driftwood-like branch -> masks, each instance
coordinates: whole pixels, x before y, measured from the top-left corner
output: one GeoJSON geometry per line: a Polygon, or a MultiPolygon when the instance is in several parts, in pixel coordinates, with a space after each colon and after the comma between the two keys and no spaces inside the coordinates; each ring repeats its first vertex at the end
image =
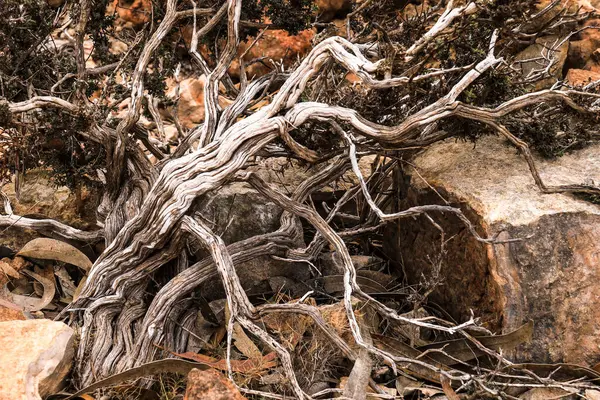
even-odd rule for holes
{"type": "MultiPolygon", "coordinates": [[[[372,43],[357,44],[337,36],[320,41],[293,70],[246,81],[243,73],[239,88],[233,86],[227,72],[239,51],[240,31],[242,10],[242,0],[227,0],[218,10],[167,0],[163,19],[146,34],[140,32],[119,62],[94,69],[86,69],[83,47],[92,1],[81,2],[75,28],[75,68],[62,76],[49,91],[53,96],[30,96],[30,100],[6,103],[11,114],[42,116],[46,108],[57,108],[73,114],[95,116],[98,111],[85,100],[84,79],[105,72],[120,73],[129,54],[138,54],[128,85],[129,108],[114,130],[108,121],[96,121],[80,136],[104,146],[109,153],[106,167],[100,174],[107,184],[97,213],[103,231],[84,232],[50,219],[36,220],[13,215],[9,202],[0,218],[0,226],[32,229],[61,238],[92,242],[103,238],[107,246],[93,266],[80,296],[60,317],[70,314],[72,322],[81,324],[81,337],[75,363],[77,385],[86,385],[92,381],[156,359],[165,350],[183,351],[194,316],[192,293],[203,284],[222,282],[229,307],[227,361],[230,379],[233,325],[238,324],[277,353],[291,391],[298,399],[309,398],[297,380],[289,352],[260,326],[258,319],[270,313],[296,313],[309,316],[338,350],[351,361],[376,356],[395,369],[411,366],[441,376],[456,385],[469,384],[494,394],[502,387],[491,371],[488,380],[415,357],[394,354],[377,347],[367,339],[355,315],[356,299],[388,320],[455,335],[461,333],[478,346],[465,330],[476,325],[472,319],[455,326],[436,320],[407,318],[361,290],[347,245],[349,237],[372,232],[392,221],[424,214],[436,228],[435,213],[451,213],[482,243],[500,243],[494,238],[480,237],[472,222],[456,206],[424,205],[390,212],[389,179],[398,162],[385,157],[408,148],[421,148],[454,134],[438,129],[445,120],[460,118],[485,124],[517,146],[526,159],[535,181],[542,192],[599,192],[598,188],[590,185],[547,186],[542,180],[527,144],[507,130],[501,119],[541,103],[560,103],[585,116],[591,112],[579,101],[600,97],[587,92],[568,90],[543,90],[518,96],[493,107],[476,106],[460,101],[461,95],[493,69],[507,65],[496,48],[501,43],[498,30],[491,35],[486,54],[471,64],[432,68],[392,77],[388,59],[379,58],[387,45],[372,43]],[[340,337],[319,313],[319,309],[299,301],[286,304],[252,305],[241,285],[236,267],[261,255],[311,266],[327,244],[335,251],[334,261],[343,271],[343,306],[357,349],[340,337]],[[198,75],[206,75],[204,91],[204,122],[188,133],[170,155],[165,136],[165,125],[155,97],[146,92],[145,79],[155,54],[176,25],[183,19],[193,24],[189,51],[198,75]],[[452,81],[437,97],[391,126],[370,121],[353,108],[316,101],[301,101],[304,95],[339,69],[357,75],[365,91],[410,87],[416,83],[452,81]],[[208,226],[199,206],[226,185],[241,179],[284,210],[278,230],[228,244],[208,226]],[[312,165],[308,178],[288,196],[247,170],[257,155],[270,157],[283,154],[312,165]],[[323,218],[310,203],[310,193],[336,181],[350,169],[359,183],[345,192],[323,218]],[[227,38],[214,65],[206,61],[198,50],[200,40],[216,28],[227,15],[227,38]],[[322,131],[333,144],[325,154],[297,133],[316,121],[332,129],[322,131]],[[358,166],[361,154],[377,154],[386,160],[376,176],[365,177],[358,166]],[[144,97],[158,133],[157,138],[143,128],[141,118],[144,97]],[[308,246],[301,245],[300,217],[317,230],[308,246]],[[59,86],[71,78],[77,79],[76,96],[60,98],[59,86]],[[343,207],[353,200],[360,202],[364,215],[342,212],[343,207]],[[346,230],[335,230],[332,223],[336,217],[357,223],[346,230]],[[219,106],[219,86],[224,84],[231,103],[226,107],[219,106]],[[170,270],[156,288],[149,284],[166,265],[170,270]],[[159,161],[154,164],[148,159],[151,152],[159,161]]],[[[411,45],[399,46],[393,53],[413,71],[415,63],[437,39],[454,32],[453,24],[485,7],[483,2],[467,1],[456,7],[451,0],[436,21],[427,17],[432,27],[411,45]]],[[[371,6],[367,0],[351,16],[371,6]]],[[[505,363],[496,352],[479,349],[505,363]]],[[[514,34],[530,35],[517,29],[514,34]]]]}
{"type": "Polygon", "coordinates": [[[64,109],[74,113],[78,111],[78,107],[75,105],[67,101],[57,97],[49,96],[36,96],[26,101],[15,103],[9,103],[8,105],[10,113],[18,113],[30,111],[36,109],[51,107],[64,109]]]}
{"type": "Polygon", "coordinates": [[[31,229],[50,236],[56,236],[63,239],[77,240],[83,242],[95,242],[101,240],[104,234],[103,230],[98,230],[89,232],[80,230],[52,219],[33,219],[13,214],[9,199],[4,192],[0,192],[0,196],[3,200],[4,211],[4,215],[0,214],[0,228],[4,228],[3,231],[12,227],[23,229],[31,229]]]}
{"type": "MultiPolygon", "coordinates": [[[[90,330],[96,323],[100,309],[105,309],[101,317],[109,320],[118,314],[124,293],[118,282],[126,282],[137,267],[152,253],[166,244],[195,198],[217,188],[244,165],[247,159],[289,127],[297,127],[310,120],[335,120],[349,124],[363,135],[390,145],[400,145],[418,140],[420,129],[449,116],[458,116],[480,121],[494,121],[505,115],[542,101],[561,101],[575,109],[583,111],[571,98],[574,92],[541,91],[511,100],[493,109],[470,106],[455,100],[457,89],[435,106],[427,108],[408,118],[398,126],[388,127],[368,122],[354,110],[318,103],[296,103],[308,81],[331,56],[332,52],[341,58],[350,53],[344,48],[354,48],[353,54],[360,51],[342,38],[330,38],[317,45],[298,68],[286,81],[270,104],[252,115],[230,125],[225,123],[218,139],[191,153],[169,161],[162,168],[137,215],[119,233],[105,253],[101,255],[91,272],[88,282],[74,308],[86,307],[86,324],[90,327],[83,330],[80,348],[80,367],[83,383],[90,379],[86,359],[104,359],[105,355],[92,349],[92,354],[84,357],[92,338],[90,330]],[[284,117],[278,115],[279,111],[289,109],[284,117]],[[90,301],[93,297],[103,299],[90,301]]],[[[456,333],[461,328],[443,327],[400,317],[393,310],[380,305],[379,310],[385,316],[399,321],[456,333]]],[[[320,220],[310,220],[321,227],[320,233],[342,250],[343,240],[320,220]]],[[[345,299],[349,319],[353,319],[350,300],[352,292],[367,298],[354,283],[345,299]]],[[[458,84],[463,89],[480,74],[472,73],[458,84]]],[[[352,323],[353,332],[363,346],[357,323],[352,323]]],[[[352,277],[351,262],[345,260],[343,264],[348,268],[348,277],[352,277]]],[[[374,349],[370,349],[392,361],[393,357],[385,355],[374,349]]],[[[290,206],[285,200],[280,198],[281,205],[290,206]]],[[[233,116],[238,114],[224,110],[233,116]]]]}
{"type": "Polygon", "coordinates": [[[474,13],[477,9],[477,3],[470,1],[465,5],[454,8],[454,1],[450,0],[445,11],[432,28],[422,37],[413,44],[406,52],[406,60],[409,61],[430,42],[438,36],[447,28],[451,25],[454,20],[460,16],[474,13]]]}

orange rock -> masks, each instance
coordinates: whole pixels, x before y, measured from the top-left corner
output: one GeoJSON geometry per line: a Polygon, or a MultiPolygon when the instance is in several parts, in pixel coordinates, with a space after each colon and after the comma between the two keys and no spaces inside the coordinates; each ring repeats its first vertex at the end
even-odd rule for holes
{"type": "MultiPolygon", "coordinates": [[[[302,31],[296,35],[290,35],[287,31],[279,30],[267,31],[255,45],[248,51],[244,57],[244,62],[247,64],[246,73],[249,79],[254,76],[261,76],[271,71],[274,67],[268,58],[278,63],[282,62],[286,68],[290,66],[309,52],[312,46],[312,40],[317,31],[311,29],[302,31]],[[264,63],[259,62],[248,65],[250,61],[257,59],[262,57],[266,58],[264,63]]],[[[240,70],[239,61],[235,59],[229,70],[231,76],[239,76],[240,70]]],[[[238,57],[245,53],[248,48],[253,43],[254,39],[251,39],[241,44],[238,51],[238,57]]]]}
{"type": "Polygon", "coordinates": [[[213,369],[206,370],[192,369],[188,375],[188,380],[186,392],[184,400],[245,400],[233,383],[222,374],[213,369]]]}
{"type": "Polygon", "coordinates": [[[349,0],[316,0],[315,3],[318,9],[317,15],[320,22],[327,22],[332,21],[335,17],[342,18],[351,10],[352,6],[352,2],[349,0]]]}
{"type": "Polygon", "coordinates": [[[0,322],[10,321],[17,320],[26,320],[26,318],[22,311],[21,311],[11,308],[0,305],[0,322]]]}
{"type": "Polygon", "coordinates": [[[560,38],[556,36],[545,36],[537,38],[535,43],[531,45],[516,55],[515,59],[522,61],[519,66],[524,77],[530,77],[531,74],[537,74],[539,70],[539,62],[534,60],[547,49],[554,48],[552,56],[555,60],[555,62],[548,72],[549,76],[542,77],[535,82],[535,87],[538,90],[552,86],[557,80],[562,78],[562,71],[568,57],[569,43],[565,41],[561,46],[557,47],[558,42],[560,38]]]}
{"type": "MultiPolygon", "coordinates": [[[[204,121],[205,114],[204,99],[204,94],[205,76],[203,75],[198,78],[191,77],[180,82],[179,87],[179,101],[177,107],[177,114],[182,126],[188,129],[192,128],[204,121]]],[[[176,98],[177,87],[172,81],[167,95],[172,98],[176,98]]],[[[219,105],[225,108],[231,101],[222,96],[219,96],[219,105]]]]}
{"type": "Polygon", "coordinates": [[[198,79],[189,78],[181,82],[180,87],[180,96],[177,110],[180,121],[184,127],[189,129],[203,121],[205,116],[204,97],[203,99],[204,93],[205,77],[203,76],[198,79]]]}
{"type": "Polygon", "coordinates": [[[149,21],[152,9],[152,5],[151,0],[115,0],[109,7],[107,11],[109,14],[116,12],[120,20],[119,22],[129,23],[135,26],[143,24],[149,21]]]}
{"type": "MultiPolygon", "coordinates": [[[[561,3],[557,9],[560,9],[560,6],[564,6],[568,11],[573,12],[578,10],[581,12],[588,12],[593,11],[600,6],[600,2],[597,0],[566,0],[561,3]]],[[[539,0],[536,5],[537,10],[541,10],[548,6],[554,0],[539,0]]]]}
{"type": "Polygon", "coordinates": [[[346,74],[345,79],[347,81],[350,83],[354,84],[357,83],[361,83],[362,81],[360,77],[355,74],[351,72],[350,72],[346,74]]]}
{"type": "MultiPolygon", "coordinates": [[[[600,30],[591,28],[589,29],[584,29],[571,39],[568,57],[566,63],[571,68],[577,68],[594,69],[593,67],[598,66],[597,60],[589,60],[594,51],[600,47],[600,30]]],[[[600,13],[600,0],[565,0],[550,13],[546,17],[546,19],[555,17],[563,7],[569,12],[574,13],[600,13]]],[[[591,18],[585,21],[585,26],[590,27],[596,27],[600,25],[600,19],[596,18],[591,18]]],[[[536,6],[539,11],[550,4],[553,0],[539,0],[536,6]]]]}
{"type": "Polygon", "coordinates": [[[67,376],[71,366],[75,348],[74,344],[75,331],[63,323],[42,319],[33,320],[0,322],[0,366],[0,399],[41,399],[55,393],[64,386],[64,380],[67,376]]]}
{"type": "MultiPolygon", "coordinates": [[[[284,67],[289,67],[298,60],[308,53],[312,47],[312,40],[316,34],[316,30],[310,29],[298,33],[297,35],[290,35],[286,30],[268,30],[263,35],[246,53],[246,51],[253,43],[256,38],[253,37],[239,44],[237,56],[232,63],[228,71],[232,77],[238,78],[240,74],[240,67],[239,58],[244,54],[245,69],[248,79],[264,75],[275,68],[270,59],[278,63],[283,62],[284,67]],[[257,62],[249,65],[250,61],[263,58],[262,62],[257,62]]],[[[190,26],[182,27],[181,33],[186,44],[189,47],[191,40],[192,29],[190,26]]],[[[199,46],[198,50],[210,65],[214,66],[211,54],[206,46],[199,46]]],[[[223,41],[220,46],[225,46],[223,41]]]]}
{"type": "Polygon", "coordinates": [[[567,74],[565,80],[569,83],[574,86],[584,86],[592,82],[600,80],[600,72],[595,72],[587,70],[577,69],[570,69],[567,74]]]}

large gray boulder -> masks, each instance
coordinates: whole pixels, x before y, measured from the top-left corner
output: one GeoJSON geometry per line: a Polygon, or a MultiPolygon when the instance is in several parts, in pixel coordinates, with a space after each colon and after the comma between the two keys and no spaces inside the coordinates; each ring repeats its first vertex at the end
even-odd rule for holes
{"type": "MultiPolygon", "coordinates": [[[[264,197],[248,185],[240,183],[236,183],[220,189],[201,204],[198,208],[203,218],[208,222],[215,233],[222,237],[226,244],[232,244],[256,236],[274,232],[281,227],[280,219],[283,211],[279,206],[264,197]]],[[[271,291],[269,280],[275,277],[283,277],[299,282],[310,278],[310,267],[304,263],[294,263],[277,259],[269,256],[260,256],[235,266],[242,285],[248,294],[257,294],[271,291]]],[[[211,283],[201,287],[200,291],[205,298],[212,300],[226,297],[222,286],[211,283]]],[[[290,245],[298,247],[305,246],[300,237],[290,245]]]]}
{"type": "MultiPolygon", "coordinates": [[[[509,331],[531,319],[535,322],[533,342],[522,346],[512,355],[515,359],[549,362],[571,362],[592,365],[600,361],[600,297],[596,286],[600,279],[600,207],[573,195],[561,194],[542,194],[535,185],[524,159],[515,149],[499,138],[487,137],[474,144],[449,140],[432,146],[413,161],[419,174],[410,171],[412,181],[402,208],[417,204],[444,204],[441,197],[460,207],[475,225],[481,235],[490,237],[496,235],[501,239],[522,238],[519,242],[490,245],[476,241],[461,222],[452,215],[431,214],[446,232],[447,245],[441,270],[443,282],[432,295],[430,299],[450,311],[457,320],[467,320],[472,308],[490,329],[509,331]]],[[[402,262],[410,283],[415,284],[430,276],[435,253],[439,253],[440,232],[423,217],[412,220],[402,220],[389,231],[386,252],[402,262]]],[[[579,183],[600,178],[600,146],[595,145],[554,160],[537,160],[540,173],[547,184],[579,183]]]]}

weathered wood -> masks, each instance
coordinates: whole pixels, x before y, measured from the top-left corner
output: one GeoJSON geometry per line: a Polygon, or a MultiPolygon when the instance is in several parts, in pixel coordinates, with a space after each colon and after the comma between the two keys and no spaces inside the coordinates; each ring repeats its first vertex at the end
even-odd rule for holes
{"type": "MultiPolygon", "coordinates": [[[[219,279],[224,286],[229,306],[227,359],[229,376],[233,379],[230,361],[234,321],[276,351],[295,397],[310,398],[298,384],[288,351],[254,322],[263,314],[278,312],[308,314],[329,339],[352,361],[359,356],[310,305],[299,303],[253,306],[239,281],[235,266],[259,256],[270,255],[311,262],[327,244],[336,251],[334,260],[343,269],[344,309],[362,361],[374,355],[395,368],[408,364],[453,384],[471,382],[486,386],[469,374],[414,357],[383,350],[364,339],[353,308],[353,298],[365,301],[384,318],[452,334],[462,334],[484,352],[497,358],[501,367],[509,364],[501,355],[479,346],[464,330],[476,323],[473,319],[457,326],[405,317],[361,290],[345,239],[373,229],[390,220],[441,212],[454,213],[478,240],[488,243],[499,243],[495,238],[481,238],[468,218],[457,208],[446,206],[421,206],[391,213],[385,212],[385,200],[371,195],[368,179],[363,176],[358,165],[357,144],[362,143],[373,154],[385,155],[409,147],[423,147],[453,134],[436,129],[443,120],[457,117],[486,124],[508,139],[522,151],[541,192],[600,192],[594,185],[545,186],[526,144],[502,125],[500,119],[541,102],[560,103],[583,115],[594,111],[579,104],[581,99],[600,99],[598,94],[571,90],[543,90],[516,97],[493,108],[479,107],[459,101],[459,96],[484,74],[505,61],[495,54],[499,31],[491,34],[488,51],[479,63],[398,76],[380,74],[388,59],[375,59],[380,49],[377,44],[356,44],[339,36],[322,40],[289,75],[267,76],[234,88],[226,72],[238,51],[242,0],[228,0],[219,10],[190,8],[183,11],[176,0],[167,0],[165,15],[141,48],[130,82],[130,105],[116,129],[95,125],[82,136],[105,146],[109,154],[105,179],[106,189],[98,213],[103,230],[84,232],[51,220],[34,220],[13,215],[8,201],[0,218],[0,226],[17,226],[90,243],[104,237],[107,247],[94,264],[80,295],[60,317],[70,313],[73,322],[81,324],[81,338],[76,359],[77,384],[81,386],[154,360],[162,353],[156,344],[181,352],[186,341],[182,327],[192,323],[195,309],[188,309],[190,294],[201,284],[219,279]],[[190,54],[201,72],[207,75],[204,94],[205,122],[187,134],[172,154],[163,154],[166,143],[154,146],[139,123],[144,94],[144,79],[153,54],[180,19],[194,17],[190,54]],[[369,90],[388,89],[455,74],[463,75],[447,93],[392,127],[369,121],[353,109],[320,102],[303,102],[299,99],[309,86],[332,64],[356,75],[369,90]],[[278,230],[228,245],[206,224],[196,204],[234,180],[246,180],[260,193],[285,210],[278,230]],[[269,153],[268,146],[279,137],[294,156],[312,164],[322,164],[323,168],[306,179],[290,197],[245,169],[255,155],[269,153]],[[311,192],[334,181],[351,168],[359,183],[346,192],[324,219],[307,201],[311,192]],[[327,123],[344,147],[324,157],[294,137],[294,130],[314,121],[327,123]],[[199,40],[216,26],[227,14],[227,41],[212,71],[197,49],[199,40]],[[337,232],[330,223],[346,203],[360,194],[365,199],[368,217],[364,223],[346,231],[337,232]],[[178,266],[150,301],[145,295],[153,274],[171,261],[178,266]],[[304,248],[296,249],[299,217],[318,230],[312,242],[304,248]],[[190,266],[185,247],[189,238],[198,241],[210,255],[190,266]],[[284,82],[256,112],[248,112],[258,96],[262,99],[276,79],[284,82]],[[235,98],[224,110],[218,105],[219,84],[224,82],[235,98]],[[134,139],[139,139],[160,161],[152,165],[134,139]],[[200,28],[196,17],[213,13],[212,17],[200,28]]],[[[429,31],[407,48],[398,48],[402,59],[410,61],[419,55],[458,19],[477,12],[482,4],[476,0],[454,7],[451,0],[429,31]]],[[[28,113],[52,107],[73,113],[93,111],[79,91],[79,98],[67,100],[56,96],[33,96],[27,101],[6,104],[10,113],[28,113]]],[[[80,7],[76,38],[77,73],[70,76],[82,80],[87,74],[83,52],[83,40],[91,3],[85,0],[80,7]]],[[[151,113],[164,139],[162,120],[152,97],[148,96],[151,113]]]]}

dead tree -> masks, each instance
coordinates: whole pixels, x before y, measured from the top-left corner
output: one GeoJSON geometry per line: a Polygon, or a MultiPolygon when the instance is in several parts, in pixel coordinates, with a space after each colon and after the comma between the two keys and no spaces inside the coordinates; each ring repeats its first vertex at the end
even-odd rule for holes
{"type": "MultiPolygon", "coordinates": [[[[86,68],[84,45],[97,4],[89,0],[63,6],[71,11],[69,23],[74,29],[73,45],[75,68],[52,82],[57,89],[72,81],[70,90],[31,90],[25,100],[0,102],[5,139],[55,110],[69,115],[84,116],[89,123],[76,135],[106,151],[106,161],[100,171],[104,194],[98,209],[99,231],[84,232],[51,220],[37,220],[13,215],[6,201],[0,225],[21,227],[83,242],[104,238],[106,249],[95,262],[80,297],[62,313],[72,325],[81,327],[76,366],[78,384],[83,386],[95,380],[160,357],[164,348],[182,351],[190,308],[190,294],[202,283],[219,280],[225,288],[229,310],[227,343],[229,356],[235,322],[276,352],[296,398],[310,398],[297,383],[288,351],[255,322],[266,313],[297,313],[308,315],[351,360],[358,356],[322,319],[316,307],[301,303],[252,305],[236,276],[236,265],[260,255],[273,255],[292,260],[313,260],[327,245],[334,249],[336,261],[344,270],[344,303],[354,340],[360,347],[391,365],[416,364],[458,383],[474,382],[492,392],[500,389],[493,379],[485,381],[457,370],[446,371],[425,362],[384,352],[365,341],[353,309],[353,298],[367,301],[384,318],[454,334],[468,335],[464,329],[475,324],[473,320],[454,326],[404,317],[360,289],[346,243],[351,238],[390,221],[423,214],[451,213],[457,215],[479,241],[494,242],[494,238],[481,238],[460,209],[449,206],[425,205],[391,213],[385,196],[375,196],[357,164],[362,155],[380,155],[388,175],[398,155],[462,133],[450,130],[456,121],[503,136],[521,150],[541,193],[568,192],[598,193],[599,188],[589,185],[547,186],[539,176],[526,139],[511,132],[506,122],[526,111],[546,107],[575,113],[584,119],[597,114],[599,94],[556,85],[550,89],[522,91],[495,104],[467,101],[466,91],[489,84],[500,75],[517,77],[514,53],[543,33],[571,32],[583,15],[557,11],[557,2],[535,14],[529,2],[522,2],[529,13],[492,30],[481,30],[486,49],[464,58],[461,54],[439,63],[440,54],[430,57],[447,42],[457,41],[476,24],[483,24],[499,7],[492,1],[444,1],[410,20],[395,23],[395,31],[379,22],[369,26],[369,13],[387,2],[365,1],[348,16],[346,36],[326,36],[292,69],[248,81],[242,69],[239,87],[233,84],[227,70],[238,53],[241,27],[253,25],[241,19],[243,0],[230,0],[205,6],[189,1],[166,0],[161,16],[130,38],[129,49],[119,60],[92,69],[86,68]],[[140,115],[147,109],[159,130],[163,123],[148,89],[148,75],[157,70],[155,53],[183,20],[193,28],[188,52],[197,74],[206,74],[204,95],[205,115],[202,125],[184,133],[174,152],[167,152],[168,145],[139,126],[140,115]],[[228,245],[206,224],[197,204],[236,180],[246,182],[284,210],[279,230],[228,245]],[[375,123],[340,101],[337,83],[347,72],[357,76],[364,93],[402,93],[394,124],[375,123]],[[288,196],[246,169],[255,156],[268,157],[283,154],[320,168],[288,196]],[[126,114],[114,124],[97,104],[112,101],[106,92],[98,103],[89,102],[85,84],[94,76],[109,77],[128,68],[125,96],[130,99],[126,114]],[[306,201],[312,193],[350,171],[356,175],[359,185],[348,191],[325,219],[306,201]],[[365,223],[346,231],[336,231],[329,223],[346,201],[360,195],[371,209],[365,223]],[[199,42],[225,20],[226,35],[219,46],[218,58],[212,63],[199,51],[199,42]],[[174,259],[181,266],[149,300],[146,291],[154,273],[174,259]],[[314,148],[301,137],[302,130],[319,125],[333,147],[328,153],[314,148]],[[296,248],[299,218],[313,226],[318,233],[305,248],[296,248]],[[191,240],[202,245],[209,256],[191,264],[185,244],[191,240]],[[232,103],[223,109],[218,103],[222,83],[232,103]],[[412,39],[411,43],[396,40],[401,36],[412,39]],[[413,90],[421,84],[428,90],[413,90]]],[[[511,80],[508,89],[546,77],[554,60],[552,48],[540,58],[541,66],[536,76],[511,80]]],[[[38,51],[48,38],[40,38],[31,51],[38,51]]]]}

